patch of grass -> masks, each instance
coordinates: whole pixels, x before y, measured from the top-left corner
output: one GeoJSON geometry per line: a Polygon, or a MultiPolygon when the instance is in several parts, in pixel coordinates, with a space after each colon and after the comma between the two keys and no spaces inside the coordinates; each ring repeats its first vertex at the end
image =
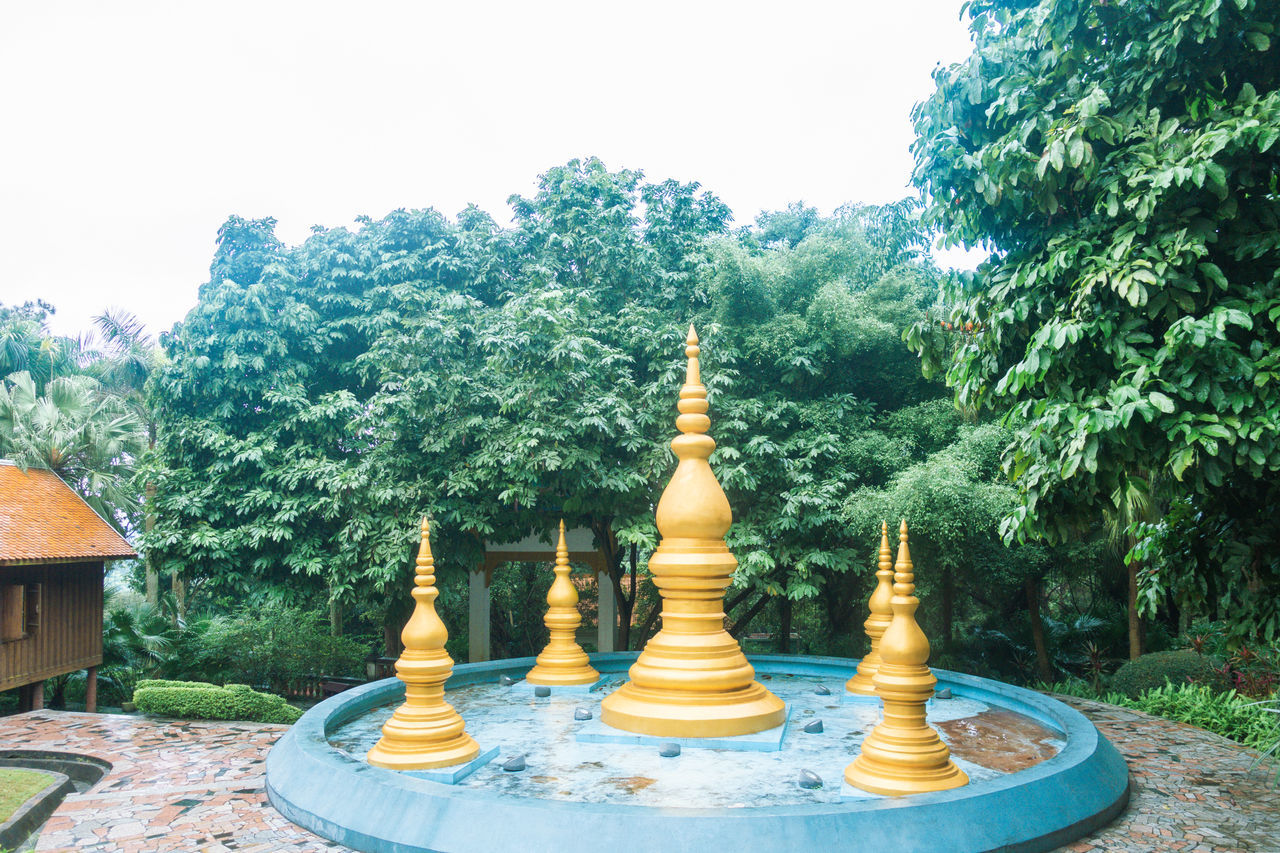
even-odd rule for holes
{"type": "Polygon", "coordinates": [[[0,822],[7,820],[32,796],[42,790],[54,781],[54,777],[42,772],[24,769],[2,768],[0,772],[0,822]]]}

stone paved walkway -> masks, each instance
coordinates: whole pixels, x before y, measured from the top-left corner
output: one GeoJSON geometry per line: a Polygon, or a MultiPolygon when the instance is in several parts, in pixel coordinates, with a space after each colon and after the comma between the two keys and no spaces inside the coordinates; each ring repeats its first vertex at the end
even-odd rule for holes
{"type": "MultiPolygon", "coordinates": [[[[113,769],[91,790],[68,797],[43,829],[35,846],[36,851],[113,851],[123,853],[173,851],[325,851],[344,850],[290,824],[269,807],[262,787],[265,756],[285,727],[245,723],[167,722],[134,717],[42,711],[0,719],[0,749],[48,749],[92,754],[113,763],[113,769]]],[[[1198,729],[1099,703],[1059,697],[1083,711],[1125,755],[1135,787],[1129,808],[1113,824],[1090,838],[1061,849],[1073,853],[1151,853],[1167,851],[1190,853],[1280,853],[1280,792],[1266,768],[1251,768],[1255,754],[1229,741],[1198,729]]]]}

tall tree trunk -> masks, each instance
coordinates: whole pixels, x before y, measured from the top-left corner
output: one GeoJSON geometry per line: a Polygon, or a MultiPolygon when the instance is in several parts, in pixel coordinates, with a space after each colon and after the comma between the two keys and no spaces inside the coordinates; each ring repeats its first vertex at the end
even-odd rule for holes
{"type": "MultiPolygon", "coordinates": [[[[153,606],[158,606],[160,580],[159,573],[154,563],[149,547],[144,553],[145,589],[146,601],[153,606]]],[[[156,484],[152,481],[148,481],[144,486],[145,500],[144,531],[148,534],[152,532],[155,522],[155,517],[153,508],[156,495],[156,484]]]]}
{"type": "Polygon", "coordinates": [[[383,629],[383,653],[385,657],[396,658],[400,655],[401,651],[400,640],[400,629],[389,622],[384,622],[383,629]]]}
{"type": "Polygon", "coordinates": [[[655,625],[661,617],[661,606],[659,603],[648,615],[638,631],[635,635],[637,646],[640,646],[647,641],[655,625]]]}
{"type": "Polygon", "coordinates": [[[171,576],[171,582],[175,608],[173,618],[175,627],[185,620],[186,610],[186,586],[185,581],[180,572],[175,570],[171,576]]]}
{"type": "Polygon", "coordinates": [[[772,598],[767,594],[762,594],[750,608],[736,620],[732,626],[728,628],[728,632],[736,639],[739,639],[749,626],[751,621],[769,602],[772,598]]]}
{"type": "Polygon", "coordinates": [[[1128,579],[1128,626],[1129,654],[1130,660],[1136,660],[1142,655],[1142,633],[1140,620],[1138,612],[1138,564],[1134,562],[1127,565],[1128,579]]]}
{"type": "Polygon", "coordinates": [[[343,633],[343,621],[344,613],[343,606],[340,600],[336,598],[331,598],[329,604],[329,613],[330,633],[332,637],[340,637],[343,633]]]}
{"type": "Polygon", "coordinates": [[[780,632],[776,646],[779,652],[786,654],[791,653],[791,641],[793,608],[791,599],[783,595],[779,601],[780,619],[780,632]]]}
{"type": "Polygon", "coordinates": [[[942,598],[943,644],[944,650],[950,648],[953,642],[954,630],[954,615],[955,589],[952,571],[949,567],[943,570],[943,594],[942,598]]]}
{"type": "Polygon", "coordinates": [[[638,546],[632,544],[628,550],[630,595],[625,594],[621,582],[621,556],[619,552],[615,570],[610,572],[610,578],[614,585],[619,622],[618,648],[624,651],[630,649],[636,595],[638,562],[638,546]]]}
{"type": "Polygon", "coordinates": [[[1050,683],[1053,679],[1053,673],[1048,653],[1045,636],[1045,630],[1041,612],[1040,601],[1040,578],[1028,578],[1025,582],[1025,588],[1027,604],[1036,656],[1038,674],[1042,681],[1050,683]]]}

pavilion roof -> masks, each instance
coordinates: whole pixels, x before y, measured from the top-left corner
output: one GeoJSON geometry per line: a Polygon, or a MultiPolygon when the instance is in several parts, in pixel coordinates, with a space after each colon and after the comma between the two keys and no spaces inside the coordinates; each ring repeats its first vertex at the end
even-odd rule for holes
{"type": "Polygon", "coordinates": [[[55,473],[46,469],[30,468],[25,471],[11,462],[0,461],[0,566],[29,564],[89,562],[138,556],[126,540],[55,473]]]}

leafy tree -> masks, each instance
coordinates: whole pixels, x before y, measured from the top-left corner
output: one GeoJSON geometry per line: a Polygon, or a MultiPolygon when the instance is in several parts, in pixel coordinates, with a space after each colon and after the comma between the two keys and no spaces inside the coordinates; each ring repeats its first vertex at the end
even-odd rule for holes
{"type": "MultiPolygon", "coordinates": [[[[1155,470],[1172,474],[1171,492],[1230,517],[1229,494],[1262,500],[1280,468],[1280,406],[1275,357],[1280,339],[1280,194],[1280,49],[1274,40],[1280,8],[1273,0],[1138,0],[1105,4],[1071,0],[978,0],[967,5],[975,49],[967,61],[936,71],[937,92],[916,110],[916,182],[930,197],[927,222],[942,229],[948,242],[989,248],[994,253],[974,278],[958,278],[947,287],[948,313],[916,324],[909,341],[924,354],[926,372],[943,371],[964,406],[990,405],[1006,415],[1015,435],[1004,460],[1022,496],[1005,529],[1008,536],[1066,538],[1121,502],[1155,470]]],[[[1239,613],[1243,630],[1275,636],[1280,630],[1275,564],[1280,528],[1270,521],[1250,552],[1257,605],[1239,613]]],[[[1231,564],[1157,560],[1146,581],[1175,591],[1205,585],[1231,564]]]]}

